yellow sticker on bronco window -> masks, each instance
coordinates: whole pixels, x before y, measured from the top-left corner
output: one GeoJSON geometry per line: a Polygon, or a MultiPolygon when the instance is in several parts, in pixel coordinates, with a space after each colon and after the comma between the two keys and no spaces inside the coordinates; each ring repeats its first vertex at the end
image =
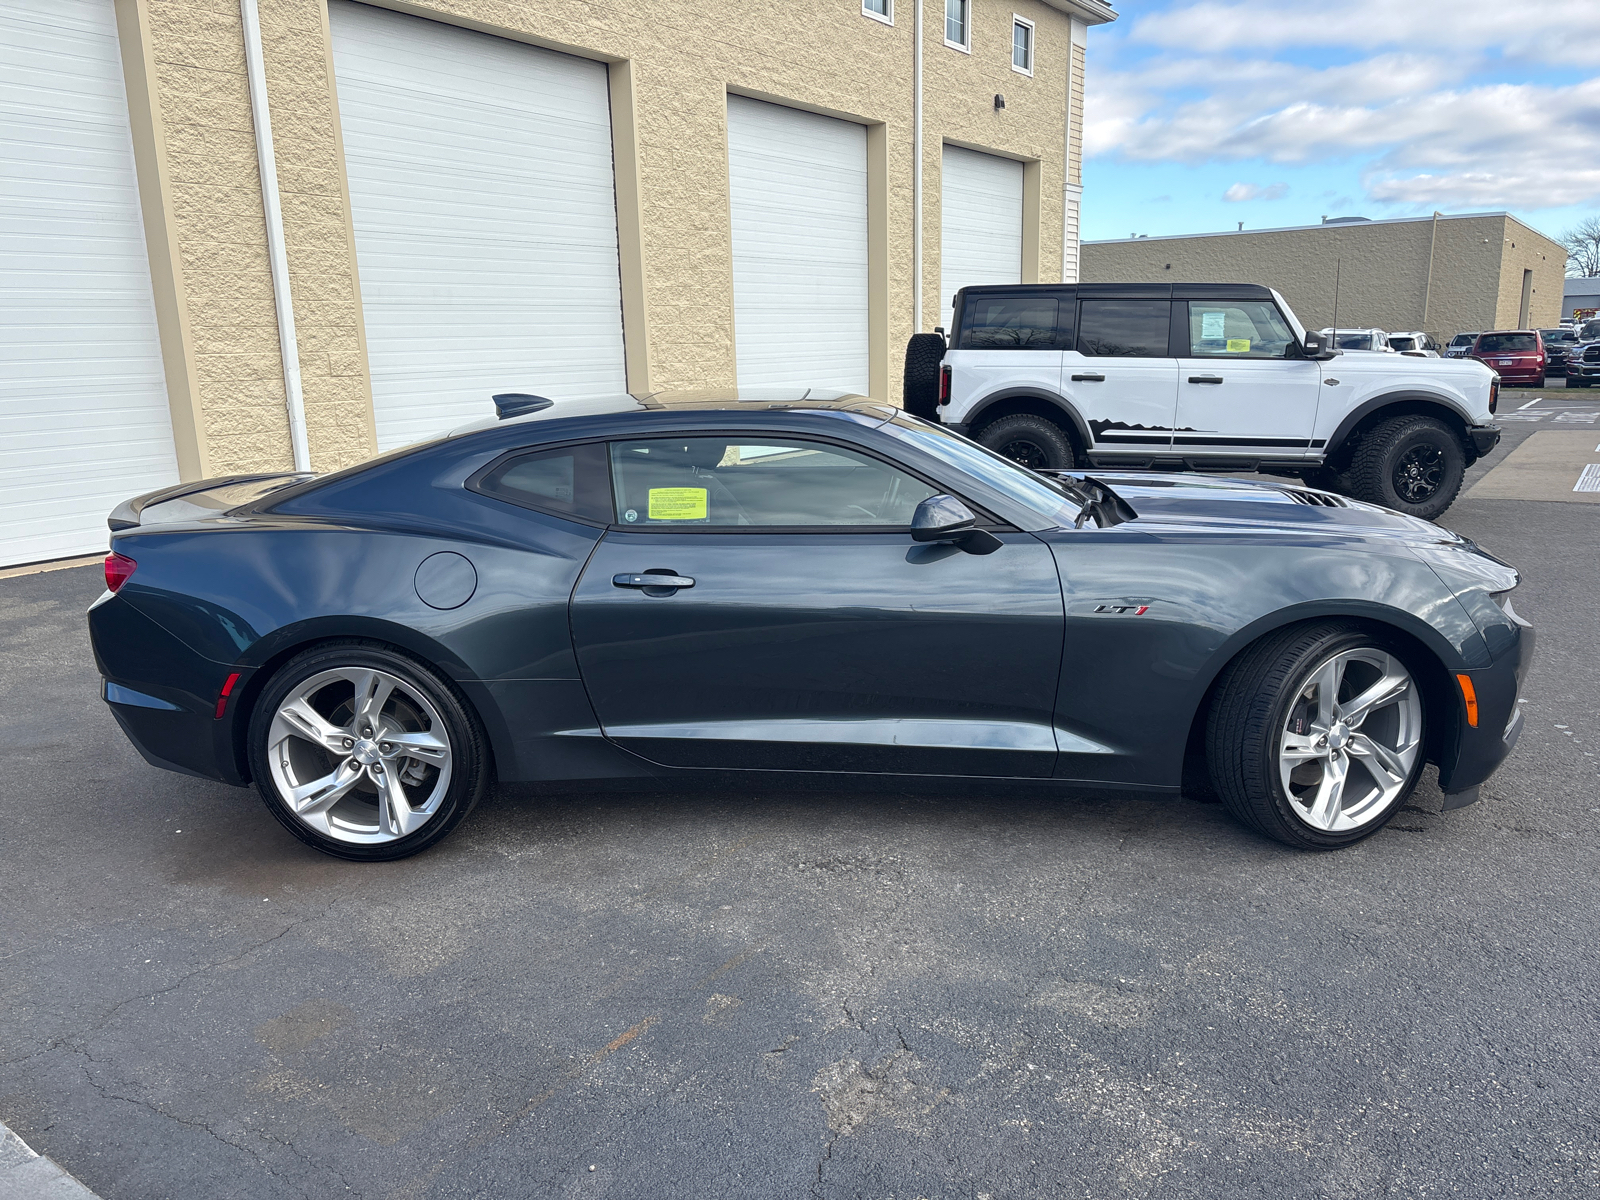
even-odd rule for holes
{"type": "Polygon", "coordinates": [[[1227,339],[1226,344],[1226,351],[1229,353],[1249,353],[1251,346],[1251,339],[1227,339]]]}
{"type": "Polygon", "coordinates": [[[650,520],[705,520],[708,516],[707,488],[657,488],[648,490],[648,516],[650,520]]]}

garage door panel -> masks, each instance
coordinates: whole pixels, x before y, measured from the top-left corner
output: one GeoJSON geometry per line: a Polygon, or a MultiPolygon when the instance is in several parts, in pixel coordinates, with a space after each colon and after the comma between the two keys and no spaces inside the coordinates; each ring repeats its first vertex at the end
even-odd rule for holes
{"type": "Polygon", "coordinates": [[[0,566],[94,552],[106,547],[106,515],[122,499],[178,481],[112,5],[106,0],[0,0],[0,566]]]}
{"type": "Polygon", "coordinates": [[[954,146],[944,146],[942,158],[941,195],[941,322],[948,330],[952,316],[952,297],[961,287],[982,284],[1016,284],[1021,282],[1023,207],[1023,163],[954,146]]]}
{"type": "Polygon", "coordinates": [[[392,448],[491,413],[493,392],[524,389],[563,400],[626,390],[607,73],[604,65],[410,16],[335,0],[329,9],[380,449],[392,448]]]}
{"type": "Polygon", "coordinates": [[[728,121],[735,304],[735,341],[739,384],[750,386],[791,384],[868,390],[866,133],[861,125],[740,97],[729,97],[728,121]]]}

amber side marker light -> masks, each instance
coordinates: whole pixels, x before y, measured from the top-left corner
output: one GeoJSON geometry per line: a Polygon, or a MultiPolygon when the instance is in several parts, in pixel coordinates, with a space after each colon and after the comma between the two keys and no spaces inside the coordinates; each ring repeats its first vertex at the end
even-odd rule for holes
{"type": "MultiPolygon", "coordinates": [[[[215,711],[215,719],[223,719],[229,697],[240,676],[240,672],[230,673],[221,689],[215,711]]],[[[1471,722],[1476,725],[1476,711],[1474,706],[1472,713],[1471,722]]]]}
{"type": "Polygon", "coordinates": [[[1458,674],[1456,677],[1462,693],[1466,708],[1467,718],[1469,726],[1476,728],[1478,724],[1478,704],[1474,685],[1471,677],[1465,674],[1458,674]]]}

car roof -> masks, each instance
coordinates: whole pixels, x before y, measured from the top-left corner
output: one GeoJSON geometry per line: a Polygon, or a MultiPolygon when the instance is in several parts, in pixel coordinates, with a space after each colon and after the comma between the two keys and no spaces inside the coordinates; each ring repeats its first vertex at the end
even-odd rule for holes
{"type": "Polygon", "coordinates": [[[570,418],[632,413],[744,410],[748,411],[771,410],[854,413],[887,421],[900,411],[896,406],[847,390],[798,386],[770,386],[715,389],[663,390],[641,394],[615,394],[553,401],[547,408],[504,419],[488,417],[452,429],[446,437],[570,418]]]}
{"type": "Polygon", "coordinates": [[[1243,283],[1215,283],[1151,282],[1113,283],[991,284],[962,287],[957,294],[1060,294],[1074,291],[1079,299],[1199,299],[1203,300],[1246,299],[1267,300],[1273,297],[1272,289],[1266,285],[1243,283]]]}

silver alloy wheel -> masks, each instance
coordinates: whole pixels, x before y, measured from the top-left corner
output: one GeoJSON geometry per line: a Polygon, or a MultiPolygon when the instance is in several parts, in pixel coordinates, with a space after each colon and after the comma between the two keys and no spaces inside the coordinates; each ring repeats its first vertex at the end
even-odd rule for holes
{"type": "Polygon", "coordinates": [[[1290,709],[1278,750],[1281,782],[1299,817],[1312,827],[1327,832],[1342,832],[1358,828],[1382,816],[1410,779],[1422,741],[1421,702],[1415,682],[1399,659],[1379,649],[1363,648],[1334,654],[1311,672],[1290,709]]]}
{"type": "Polygon", "coordinates": [[[277,708],[268,733],[267,756],[277,793],[291,812],[317,833],[351,844],[387,843],[415,832],[434,816],[448,790],[452,768],[452,749],[447,728],[435,706],[417,688],[384,671],[352,665],[323,671],[299,683],[277,708]]]}

